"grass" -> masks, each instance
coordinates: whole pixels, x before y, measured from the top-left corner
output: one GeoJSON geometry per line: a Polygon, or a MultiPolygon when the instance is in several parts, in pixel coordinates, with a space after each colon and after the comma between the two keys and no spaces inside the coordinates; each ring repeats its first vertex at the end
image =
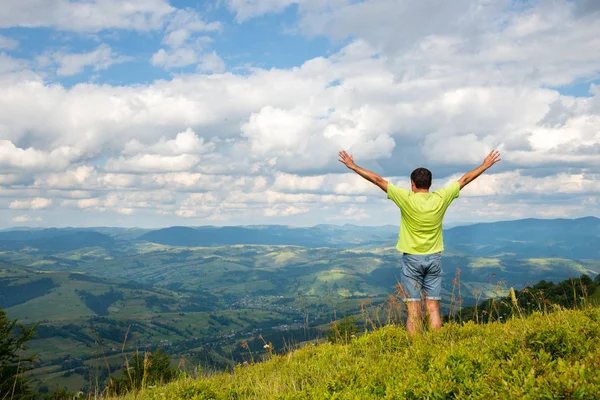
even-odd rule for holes
{"type": "Polygon", "coordinates": [[[468,267],[476,269],[479,268],[498,268],[502,269],[501,260],[497,258],[472,258],[469,263],[468,267]]]}
{"type": "Polygon", "coordinates": [[[563,268],[567,270],[572,271],[573,274],[577,275],[586,273],[586,268],[579,263],[579,262],[567,259],[555,258],[530,258],[521,260],[535,267],[539,271],[551,271],[559,268],[563,268]]]}
{"type": "Polygon", "coordinates": [[[147,399],[362,399],[378,398],[399,399],[505,399],[509,398],[588,399],[600,397],[600,308],[591,308],[583,310],[561,310],[545,315],[538,313],[524,319],[516,318],[503,323],[475,324],[447,324],[439,332],[427,332],[421,336],[410,337],[403,327],[389,325],[355,339],[348,344],[334,344],[309,345],[297,350],[270,357],[267,361],[246,366],[237,366],[231,373],[218,373],[196,379],[185,377],[165,386],[151,387],[120,397],[124,400],[147,399]]]}

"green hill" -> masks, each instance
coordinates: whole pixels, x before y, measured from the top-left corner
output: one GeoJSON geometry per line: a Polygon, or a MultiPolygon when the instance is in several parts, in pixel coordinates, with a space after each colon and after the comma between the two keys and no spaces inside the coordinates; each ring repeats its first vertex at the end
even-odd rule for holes
{"type": "Polygon", "coordinates": [[[184,357],[190,362],[212,367],[223,367],[231,363],[232,351],[228,347],[255,329],[268,329],[300,318],[300,313],[288,307],[274,307],[270,310],[247,309],[241,306],[234,310],[222,305],[216,297],[200,290],[175,292],[114,278],[92,276],[87,274],[57,271],[41,271],[26,267],[0,262],[0,308],[4,308],[10,319],[18,318],[25,326],[40,322],[34,339],[29,344],[30,349],[38,354],[41,363],[29,374],[37,386],[59,385],[77,391],[89,384],[90,378],[102,380],[108,376],[107,363],[115,373],[122,367],[123,359],[139,349],[163,348],[173,359],[184,357]]]}
{"type": "MultiPolygon", "coordinates": [[[[323,304],[325,297],[341,299],[356,298],[385,299],[399,280],[400,255],[394,248],[364,249],[308,248],[292,246],[242,245],[216,247],[184,247],[149,244],[139,245],[131,254],[111,258],[96,248],[87,248],[46,257],[20,253],[5,253],[0,256],[13,262],[47,270],[79,272],[130,281],[176,291],[204,291],[232,303],[247,296],[284,297],[293,302],[299,294],[323,304]]],[[[460,272],[463,287],[462,297],[468,302],[473,300],[476,291],[486,296],[494,296],[497,289],[504,290],[508,287],[520,288],[540,280],[559,281],[584,274],[594,276],[600,272],[600,260],[575,260],[559,258],[528,258],[500,257],[478,258],[449,255],[443,259],[446,278],[443,283],[444,297],[449,298],[453,288],[452,279],[460,272]]]]}
{"type": "Polygon", "coordinates": [[[511,319],[506,324],[494,323],[478,325],[471,322],[464,325],[447,324],[440,331],[410,338],[404,328],[390,325],[364,335],[347,344],[308,346],[276,356],[268,356],[266,362],[237,367],[230,373],[221,373],[197,379],[182,379],[168,385],[150,388],[119,398],[124,399],[369,399],[373,398],[404,399],[511,399],[515,398],[546,399],[600,399],[600,308],[590,308],[582,311],[561,311],[545,315],[535,314],[525,319],[511,319]]]}

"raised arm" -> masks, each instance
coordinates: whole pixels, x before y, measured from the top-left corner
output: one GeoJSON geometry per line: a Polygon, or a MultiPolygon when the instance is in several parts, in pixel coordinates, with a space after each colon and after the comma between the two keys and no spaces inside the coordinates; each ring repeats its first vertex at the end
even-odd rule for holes
{"type": "Polygon", "coordinates": [[[493,150],[489,154],[484,161],[480,166],[462,176],[458,181],[461,189],[474,180],[493,165],[501,160],[499,151],[493,150]]]}
{"type": "Polygon", "coordinates": [[[388,182],[376,173],[366,170],[358,166],[354,162],[353,157],[344,151],[340,151],[339,154],[340,159],[338,160],[341,162],[347,167],[352,170],[365,179],[381,188],[387,194],[388,182]]]}

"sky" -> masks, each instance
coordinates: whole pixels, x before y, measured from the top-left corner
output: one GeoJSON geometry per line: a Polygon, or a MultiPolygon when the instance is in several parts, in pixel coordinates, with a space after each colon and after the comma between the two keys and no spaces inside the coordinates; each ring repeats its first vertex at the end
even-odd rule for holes
{"type": "Polygon", "coordinates": [[[410,188],[410,171],[427,166],[434,174],[434,191],[479,165],[491,149],[501,150],[503,160],[462,191],[445,216],[447,225],[527,218],[574,218],[600,214],[600,0],[0,0],[0,227],[114,226],[151,228],[169,226],[276,224],[307,226],[319,224],[397,225],[401,214],[383,192],[339,164],[337,154],[342,149],[352,153],[357,164],[378,173],[398,186],[410,188]]]}

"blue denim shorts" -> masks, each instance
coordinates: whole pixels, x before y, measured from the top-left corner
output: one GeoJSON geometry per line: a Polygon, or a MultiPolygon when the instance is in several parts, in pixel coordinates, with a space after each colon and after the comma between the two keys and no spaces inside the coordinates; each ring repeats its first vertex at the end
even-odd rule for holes
{"type": "Polygon", "coordinates": [[[401,281],[404,292],[404,301],[422,301],[424,297],[429,300],[441,300],[441,285],[443,272],[441,259],[442,259],[441,253],[433,253],[435,254],[421,255],[403,254],[401,263],[402,267],[401,281]]]}

